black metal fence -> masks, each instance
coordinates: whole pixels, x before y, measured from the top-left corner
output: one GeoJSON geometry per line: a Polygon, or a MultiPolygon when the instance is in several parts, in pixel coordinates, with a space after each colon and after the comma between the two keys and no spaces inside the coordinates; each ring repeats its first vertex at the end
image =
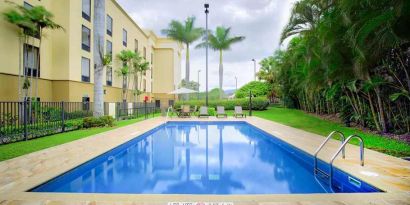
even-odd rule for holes
{"type": "MultiPolygon", "coordinates": [[[[87,102],[34,102],[27,101],[23,102],[0,102],[0,144],[5,144],[39,137],[67,131],[79,128],[78,127],[76,122],[82,121],[82,118],[92,116],[93,112],[93,103],[87,102]]],[[[148,118],[150,114],[154,115],[158,110],[153,103],[133,103],[132,108],[124,107],[125,103],[115,103],[115,113],[116,119],[124,119],[142,117],[148,118]]],[[[105,115],[108,115],[108,102],[105,105],[105,115]]]]}
{"type": "Polygon", "coordinates": [[[136,118],[144,116],[146,120],[148,118],[151,113],[153,117],[159,110],[158,106],[157,108],[155,104],[156,103],[150,103],[137,102],[133,103],[116,103],[116,107],[117,109],[116,114],[116,118],[119,119],[136,118]]]}

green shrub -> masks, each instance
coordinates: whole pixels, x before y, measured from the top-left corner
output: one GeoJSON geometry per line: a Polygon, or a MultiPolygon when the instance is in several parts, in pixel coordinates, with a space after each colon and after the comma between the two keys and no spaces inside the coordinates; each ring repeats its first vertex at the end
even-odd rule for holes
{"type": "Polygon", "coordinates": [[[209,107],[208,110],[208,114],[211,116],[215,116],[216,112],[215,108],[211,107],[209,107]]]}
{"type": "Polygon", "coordinates": [[[246,84],[239,89],[235,92],[235,98],[244,98],[249,96],[249,90],[251,90],[254,97],[265,96],[268,94],[271,89],[269,84],[264,82],[258,81],[253,81],[246,84]]]}
{"type": "Polygon", "coordinates": [[[79,129],[83,128],[83,119],[76,119],[72,120],[68,120],[64,122],[64,124],[66,128],[79,129]]]}
{"type": "MultiPolygon", "coordinates": [[[[234,99],[214,100],[210,100],[208,104],[210,108],[216,108],[216,106],[224,106],[226,111],[227,110],[234,110],[235,105],[236,106],[242,106],[243,109],[248,110],[249,108],[249,98],[242,98],[238,99],[234,99]]],[[[264,97],[256,97],[252,98],[252,109],[255,110],[265,110],[269,105],[269,101],[264,97]]],[[[198,106],[198,107],[206,105],[204,100],[197,101],[199,100],[194,100],[192,101],[178,101],[175,103],[175,107],[179,107],[182,105],[198,106]]]]}
{"type": "Polygon", "coordinates": [[[114,118],[111,116],[103,116],[98,118],[94,117],[87,117],[83,119],[83,127],[86,128],[97,127],[114,126],[114,118]]]}
{"type": "Polygon", "coordinates": [[[115,119],[111,116],[107,115],[108,116],[103,116],[99,118],[101,122],[101,123],[103,126],[107,126],[111,127],[114,126],[115,119]]]}

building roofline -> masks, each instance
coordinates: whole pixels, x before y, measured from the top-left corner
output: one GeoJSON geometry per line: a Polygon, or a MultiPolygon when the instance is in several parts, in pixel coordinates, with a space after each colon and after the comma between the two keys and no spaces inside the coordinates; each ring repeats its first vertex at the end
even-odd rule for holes
{"type": "Polygon", "coordinates": [[[145,37],[149,38],[149,37],[146,32],[145,33],[143,29],[141,29],[141,28],[132,18],[122,7],[116,0],[111,0],[111,2],[113,2],[116,7],[119,8],[122,13],[125,14],[126,17],[129,18],[129,19],[137,28],[138,29],[142,32],[145,37]]]}

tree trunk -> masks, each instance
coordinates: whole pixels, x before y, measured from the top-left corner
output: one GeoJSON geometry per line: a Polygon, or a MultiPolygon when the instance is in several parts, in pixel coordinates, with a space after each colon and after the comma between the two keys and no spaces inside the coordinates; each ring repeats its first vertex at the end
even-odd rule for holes
{"type": "Polygon", "coordinates": [[[219,67],[219,90],[220,88],[219,94],[219,98],[222,99],[223,95],[223,59],[222,50],[220,50],[219,67]]]}
{"type": "Polygon", "coordinates": [[[190,64],[189,59],[190,57],[189,44],[186,44],[186,64],[185,77],[185,81],[188,83],[190,79],[190,64]]]}
{"type": "Polygon", "coordinates": [[[135,94],[134,102],[138,102],[139,91],[138,84],[138,72],[135,72],[134,75],[134,89],[136,93],[135,94]]]}
{"type": "Polygon", "coordinates": [[[380,95],[380,90],[377,86],[375,89],[377,100],[378,105],[379,109],[380,119],[380,123],[382,128],[382,132],[385,133],[387,132],[387,124],[385,119],[385,115],[382,101],[380,95]]]}
{"type": "Polygon", "coordinates": [[[376,128],[379,132],[382,131],[382,130],[378,121],[377,118],[373,103],[372,97],[370,93],[368,93],[369,101],[369,103],[370,107],[373,120],[376,126],[376,128]]]}
{"type": "Polygon", "coordinates": [[[40,55],[41,51],[42,37],[42,30],[40,27],[39,34],[39,45],[37,54],[36,58],[37,56],[36,65],[36,70],[35,87],[35,97],[37,101],[38,95],[38,84],[40,72],[40,55]]]}
{"type": "Polygon", "coordinates": [[[22,37],[19,37],[19,66],[18,83],[18,97],[19,101],[22,101],[22,95],[23,97],[22,90],[22,85],[21,81],[22,75],[22,51],[23,41],[22,37]]]}
{"type": "Polygon", "coordinates": [[[94,109],[93,116],[98,117],[104,115],[104,104],[103,81],[103,75],[104,67],[103,63],[104,53],[104,46],[105,24],[105,0],[94,0],[94,19],[93,24],[94,29],[93,36],[94,38],[93,57],[95,67],[94,72],[94,109]]]}

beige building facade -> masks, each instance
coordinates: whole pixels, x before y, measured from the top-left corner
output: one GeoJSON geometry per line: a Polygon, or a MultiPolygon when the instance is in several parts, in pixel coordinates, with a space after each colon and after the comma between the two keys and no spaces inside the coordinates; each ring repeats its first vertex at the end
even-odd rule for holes
{"type": "MultiPolygon", "coordinates": [[[[31,95],[33,96],[37,89],[40,101],[63,101],[80,102],[86,100],[93,101],[93,84],[94,80],[93,71],[93,18],[94,14],[93,7],[93,0],[13,0],[16,4],[28,7],[41,5],[54,14],[53,20],[64,28],[56,30],[45,30],[42,39],[40,53],[40,67],[36,66],[36,60],[31,58],[38,51],[39,39],[30,36],[26,42],[22,44],[21,30],[16,26],[7,22],[4,18],[0,18],[0,46],[4,49],[0,50],[0,101],[16,101],[20,99],[22,94],[19,94],[19,65],[26,65],[27,69],[31,71],[26,74],[39,72],[39,79],[31,84],[31,95]]],[[[183,48],[181,44],[167,38],[158,37],[153,31],[141,29],[115,0],[106,0],[106,23],[105,46],[104,50],[106,54],[111,53],[113,57],[112,65],[106,68],[104,72],[104,101],[109,102],[120,102],[122,98],[122,77],[116,73],[123,65],[115,56],[123,50],[132,50],[140,53],[149,63],[150,68],[145,75],[138,76],[138,88],[145,93],[135,96],[134,74],[129,76],[127,101],[131,102],[140,101],[147,95],[150,101],[166,106],[173,103],[174,96],[167,94],[176,88],[181,79],[181,52],[183,48]]],[[[0,12],[4,12],[16,7],[2,0],[0,4],[0,12]]]]}

